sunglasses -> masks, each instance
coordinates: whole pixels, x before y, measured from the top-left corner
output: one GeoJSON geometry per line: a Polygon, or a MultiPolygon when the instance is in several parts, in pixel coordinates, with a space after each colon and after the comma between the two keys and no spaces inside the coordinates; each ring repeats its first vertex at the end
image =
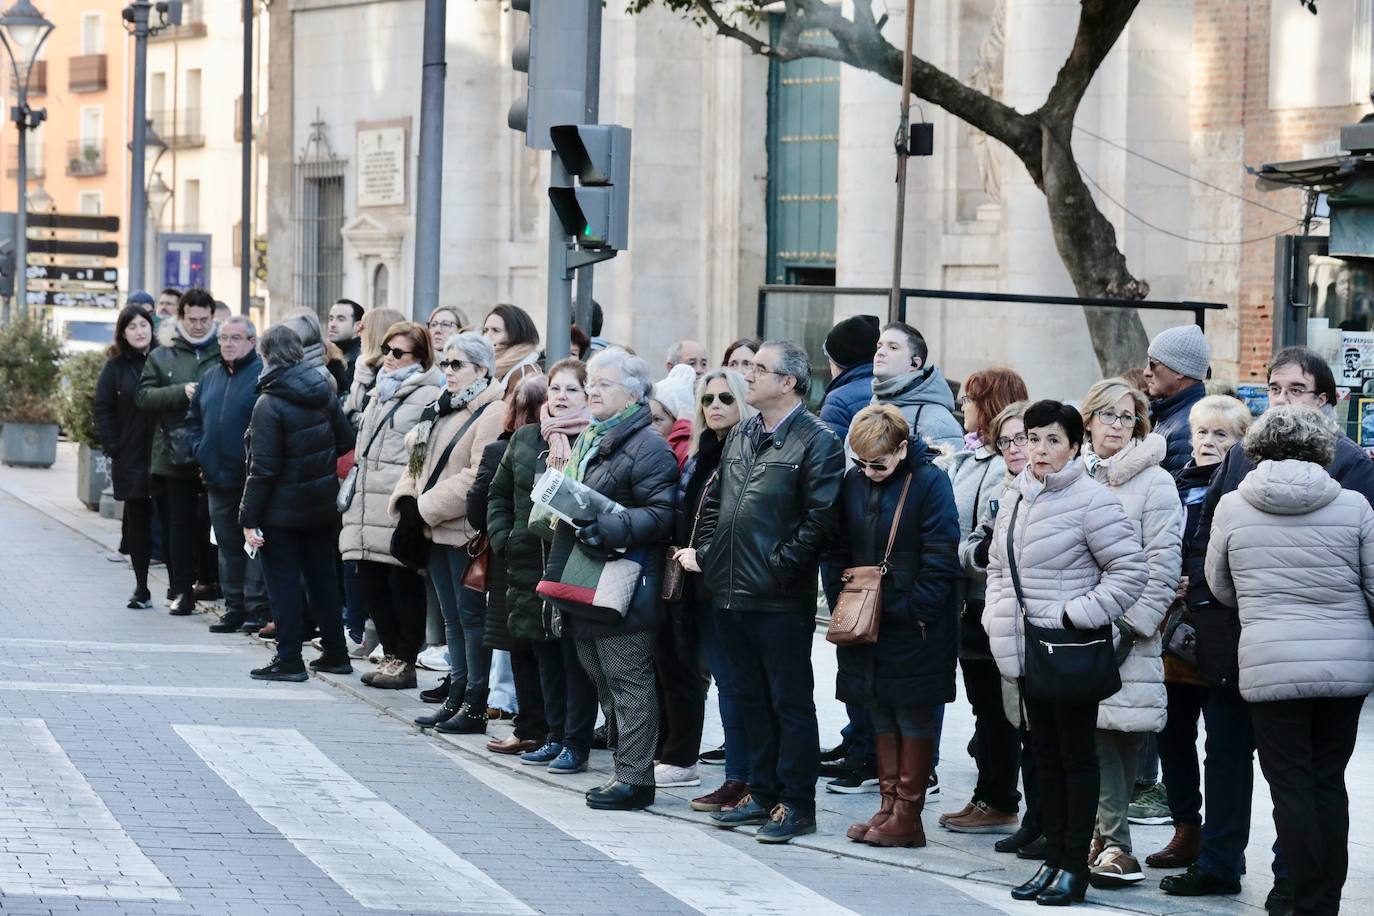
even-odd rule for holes
{"type": "Polygon", "coordinates": [[[735,405],[736,399],[732,393],[726,392],[717,394],[703,394],[700,399],[701,406],[708,409],[718,398],[722,405],[727,406],[735,405]]]}
{"type": "Polygon", "coordinates": [[[470,365],[476,368],[476,365],[462,360],[443,360],[437,363],[438,367],[443,371],[452,371],[456,372],[461,370],[465,365],[470,365]]]}
{"type": "Polygon", "coordinates": [[[853,460],[854,465],[861,470],[868,469],[880,473],[887,471],[889,467],[888,463],[884,461],[866,461],[855,457],[853,460]]]}
{"type": "Polygon", "coordinates": [[[405,350],[398,348],[382,346],[381,351],[384,356],[388,354],[399,360],[400,359],[405,357],[411,355],[413,351],[405,350]]]}

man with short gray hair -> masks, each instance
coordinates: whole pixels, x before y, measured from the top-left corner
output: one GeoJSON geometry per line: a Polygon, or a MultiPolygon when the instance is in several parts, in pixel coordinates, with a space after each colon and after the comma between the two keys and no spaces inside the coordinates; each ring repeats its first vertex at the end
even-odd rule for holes
{"type": "Polygon", "coordinates": [[[233,316],[219,328],[220,364],[209,370],[196,389],[186,419],[196,445],[196,457],[206,489],[212,525],[218,546],[219,579],[227,613],[209,628],[213,633],[235,632],[251,621],[259,626],[271,619],[260,562],[244,554],[242,529],[238,524],[238,510],[246,478],[246,457],[244,439],[258,395],[256,386],[263,364],[256,350],[257,334],[253,322],[244,316],[233,316]]]}
{"type": "Polygon", "coordinates": [[[685,569],[702,571],[712,587],[718,628],[732,636],[724,643],[738,707],[748,726],[751,766],[748,795],[734,808],[712,816],[721,827],[761,824],[756,840],[782,844],[797,836],[815,832],[815,786],[820,763],[811,653],[820,558],[838,528],[837,504],[846,462],[839,437],[804,407],[811,383],[808,353],[791,341],[765,341],[744,374],[748,382],[747,402],[761,412],[754,419],[736,425],[725,442],[719,473],[709,487],[700,517],[696,550],[682,560],[685,569]]]}
{"type": "Polygon", "coordinates": [[[695,340],[685,339],[676,342],[669,347],[666,356],[666,368],[670,373],[676,365],[683,364],[691,366],[699,379],[709,369],[709,359],[705,347],[695,340]]]}

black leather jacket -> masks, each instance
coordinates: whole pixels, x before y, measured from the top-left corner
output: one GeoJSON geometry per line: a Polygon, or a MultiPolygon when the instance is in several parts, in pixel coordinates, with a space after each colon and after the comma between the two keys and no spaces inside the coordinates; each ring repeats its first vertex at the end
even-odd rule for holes
{"type": "Polygon", "coordinates": [[[698,560],[718,608],[759,612],[815,611],[820,557],[837,531],[839,493],[846,464],[841,443],[830,427],[800,407],[769,437],[764,435],[759,420],[738,424],[726,440],[718,475],[708,491],[697,533],[698,560]]]}

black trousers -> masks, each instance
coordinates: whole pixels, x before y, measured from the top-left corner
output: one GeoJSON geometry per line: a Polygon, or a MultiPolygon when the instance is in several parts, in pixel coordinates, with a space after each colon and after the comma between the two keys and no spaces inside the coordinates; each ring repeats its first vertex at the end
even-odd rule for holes
{"type": "Polygon", "coordinates": [[[418,573],[406,567],[373,561],[363,560],[358,563],[359,584],[367,615],[373,619],[384,653],[413,666],[424,641],[427,605],[424,581],[418,573]]]}
{"type": "Polygon", "coordinates": [[[1041,797],[1032,739],[1029,731],[1024,724],[1018,730],[1018,742],[1020,751],[1022,788],[1025,804],[1025,809],[1022,819],[1022,825],[1035,834],[1043,834],[1043,823],[1041,811],[1041,797]]]}
{"type": "Polygon", "coordinates": [[[1336,914],[1339,910],[1341,893],[1348,869],[1349,806],[1344,774],[1354,750],[1363,697],[1298,699],[1249,704],[1261,768],[1271,790],[1274,822],[1294,893],[1294,914],[1336,914]]]}
{"type": "Polygon", "coordinates": [[[523,640],[513,640],[509,652],[518,710],[514,720],[514,734],[517,739],[543,742],[549,737],[549,728],[545,715],[545,706],[538,662],[531,642],[523,640]]]}
{"type": "Polygon", "coordinates": [[[1167,723],[1157,738],[1162,778],[1175,825],[1202,826],[1202,778],[1197,749],[1198,726],[1208,695],[1208,687],[1187,683],[1166,683],[1167,699],[1167,723]]]}
{"type": "Polygon", "coordinates": [[[1075,873],[1085,873],[1088,869],[1087,858],[1097,812],[1100,780],[1095,739],[1098,704],[1064,704],[1042,701],[1026,696],[1024,703],[1030,727],[1040,794],[1041,816],[1046,843],[1046,865],[1075,873]]]}
{"type": "Polygon", "coordinates": [[[136,578],[136,586],[139,591],[146,591],[152,544],[152,498],[127,499],[123,503],[122,530],[123,544],[131,560],[136,578]]]}
{"type": "Polygon", "coordinates": [[[697,608],[681,606],[672,609],[657,635],[655,662],[660,723],[657,759],[664,764],[687,768],[695,765],[700,754],[707,693],[709,683],[702,670],[701,657],[701,642],[696,623],[697,608]]]}
{"type": "Polygon", "coordinates": [[[965,688],[975,719],[973,750],[978,776],[973,795],[973,802],[984,802],[993,809],[1010,814],[1017,813],[1021,796],[1017,791],[1017,779],[1021,748],[1018,730],[1007,720],[1002,701],[1002,679],[995,662],[990,659],[960,659],[959,663],[965,688]]]}
{"type": "Polygon", "coordinates": [[[598,708],[598,698],[595,686],[578,659],[574,640],[566,633],[557,640],[533,642],[543,694],[549,739],[584,754],[590,753],[598,708]]]}
{"type": "Polygon", "coordinates": [[[201,520],[200,503],[203,492],[199,481],[191,478],[166,477],[161,479],[167,511],[162,513],[164,520],[164,551],[172,593],[176,595],[189,595],[199,573],[202,555],[214,549],[209,543],[209,519],[201,520]]]}
{"type": "Polygon", "coordinates": [[[263,527],[264,543],[260,555],[266,585],[276,626],[278,659],[289,660],[299,658],[305,630],[305,616],[303,595],[307,596],[320,626],[320,633],[326,656],[343,656],[347,650],[344,642],[341,603],[334,567],[337,525],[306,529],[263,527]]]}

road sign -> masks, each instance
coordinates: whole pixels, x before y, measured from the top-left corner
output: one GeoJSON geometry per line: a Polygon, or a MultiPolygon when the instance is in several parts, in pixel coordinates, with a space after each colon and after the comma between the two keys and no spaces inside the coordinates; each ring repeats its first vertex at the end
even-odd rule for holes
{"type": "Polygon", "coordinates": [[[44,257],[56,255],[78,255],[114,258],[119,256],[119,246],[117,242],[82,241],[59,239],[41,239],[29,238],[28,243],[28,253],[30,257],[44,257]]]}
{"type": "Polygon", "coordinates": [[[47,213],[29,213],[28,218],[29,229],[38,228],[67,229],[116,233],[119,229],[119,216],[47,213]]]}
{"type": "Polygon", "coordinates": [[[56,281],[70,281],[118,284],[118,269],[111,267],[83,267],[48,265],[30,265],[27,269],[27,277],[31,282],[56,281]]]}
{"type": "Polygon", "coordinates": [[[207,234],[165,233],[158,236],[158,263],[160,267],[160,287],[173,287],[184,290],[191,288],[205,288],[208,284],[211,259],[211,236],[207,234]]]}
{"type": "Polygon", "coordinates": [[[85,283],[81,282],[47,281],[30,281],[28,288],[35,291],[54,292],[83,292],[90,291],[97,292],[117,290],[117,285],[112,283],[94,282],[85,283]]]}
{"type": "Polygon", "coordinates": [[[77,306],[107,308],[117,308],[120,300],[116,291],[94,291],[90,290],[66,292],[48,292],[29,290],[27,294],[27,302],[30,307],[47,306],[77,306]]]}

